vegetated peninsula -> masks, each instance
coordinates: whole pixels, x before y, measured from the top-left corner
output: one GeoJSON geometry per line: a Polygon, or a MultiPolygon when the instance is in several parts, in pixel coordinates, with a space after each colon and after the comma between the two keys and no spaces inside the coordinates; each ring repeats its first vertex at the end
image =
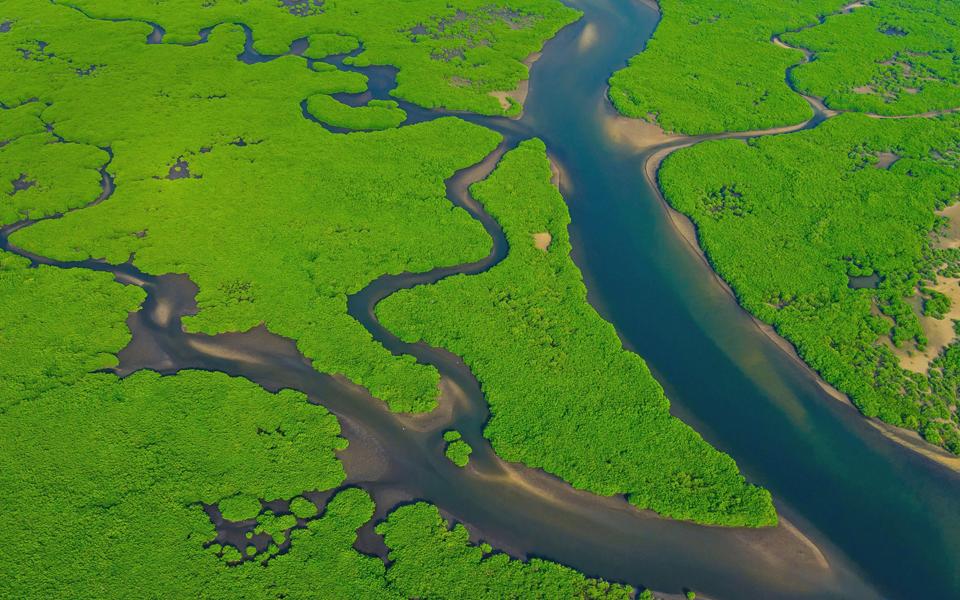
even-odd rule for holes
{"type": "MultiPolygon", "coordinates": [[[[951,22],[957,7],[927,0],[879,1],[849,5],[801,31],[781,35],[786,45],[809,48],[815,60],[802,59],[778,88],[784,92],[789,84],[824,98],[829,108],[863,114],[840,114],[808,131],[745,140],[709,141],[677,152],[665,160],[658,179],[668,203],[696,222],[700,244],[717,272],[730,284],[743,306],[791,342],[804,360],[855,403],[865,415],[920,432],[927,441],[960,454],[958,403],[960,345],[956,331],[960,298],[956,215],[951,207],[960,195],[960,178],[957,174],[958,119],[950,114],[960,103],[954,55],[960,32],[951,22]]],[[[671,97],[645,94],[653,70],[669,70],[671,58],[653,45],[612,81],[611,96],[626,113],[656,116],[659,123],[686,133],[798,123],[804,116],[786,108],[761,118],[767,102],[745,102],[738,72],[715,69],[718,93],[708,96],[686,94],[683,101],[703,106],[686,122],[671,97]],[[723,105],[727,117],[714,110],[723,105]]],[[[714,22],[694,25],[687,10],[707,11],[664,2],[663,46],[678,38],[669,32],[704,26],[782,33],[784,26],[766,23],[766,17],[718,8],[714,22]]],[[[718,56],[738,56],[745,48],[735,37],[714,39],[718,56]]],[[[703,55],[687,65],[697,73],[715,62],[703,55]]],[[[778,70],[772,63],[757,73],[772,77],[778,70]]]]}
{"type": "Polygon", "coordinates": [[[691,135],[729,131],[745,131],[799,123],[813,116],[811,108],[803,98],[791,90],[785,80],[785,70],[804,59],[800,50],[779,47],[771,43],[771,37],[784,32],[818,24],[818,17],[840,10],[848,0],[805,0],[801,2],[777,2],[769,0],[657,0],[664,15],[646,49],[630,60],[629,65],[611,76],[609,96],[616,108],[627,116],[654,121],[667,131],[691,135]]]}
{"type": "Polygon", "coordinates": [[[632,503],[670,517],[723,525],[768,525],[777,522],[768,491],[746,484],[731,458],[710,447],[698,434],[671,415],[663,391],[639,356],[624,350],[614,329],[589,305],[579,270],[570,258],[569,215],[562,197],[551,181],[551,171],[542,141],[533,139],[506,154],[490,177],[472,187],[471,193],[502,226],[511,250],[502,262],[480,275],[451,277],[435,284],[398,292],[377,305],[377,315],[386,326],[407,341],[423,340],[463,356],[482,384],[492,415],[484,433],[500,457],[545,469],[580,488],[604,495],[626,494],[632,503]],[[549,245],[538,244],[538,236],[547,233],[549,245]]]}

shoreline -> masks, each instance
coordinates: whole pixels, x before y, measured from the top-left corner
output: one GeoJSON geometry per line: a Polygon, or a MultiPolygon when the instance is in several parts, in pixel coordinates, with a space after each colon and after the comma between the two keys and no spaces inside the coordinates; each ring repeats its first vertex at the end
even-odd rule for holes
{"type": "Polygon", "coordinates": [[[542,50],[529,54],[521,63],[527,68],[527,73],[526,78],[520,80],[515,88],[511,90],[495,90],[487,93],[498,101],[502,109],[506,111],[512,107],[511,100],[520,107],[520,111],[515,115],[508,117],[513,120],[518,120],[522,117],[530,87],[530,71],[535,63],[541,58],[543,53],[542,50]]]}
{"type": "MultiPolygon", "coordinates": [[[[468,466],[480,479],[498,482],[507,489],[513,489],[536,497],[548,504],[559,507],[571,507],[590,505],[603,507],[606,511],[628,515],[634,519],[657,522],[678,523],[691,527],[726,532],[736,535],[755,535],[759,538],[748,544],[757,555],[773,566],[788,560],[804,562],[806,568],[815,568],[824,573],[832,573],[834,568],[823,549],[796,525],[778,510],[776,525],[759,527],[714,525],[663,516],[655,511],[631,504],[623,494],[601,495],[576,487],[540,467],[531,467],[520,463],[503,460],[494,452],[495,464],[478,467],[472,463],[468,466]]],[[[499,547],[509,547],[507,542],[491,537],[486,541],[496,541],[499,547]]]]}
{"type": "Polygon", "coordinates": [[[559,162],[557,158],[548,152],[548,159],[551,171],[551,184],[563,193],[567,193],[572,189],[570,186],[570,179],[564,167],[559,162]]]}
{"type": "Polygon", "coordinates": [[[659,0],[635,0],[640,4],[645,6],[655,11],[662,16],[662,10],[658,1],[659,0]]]}
{"type": "MultiPolygon", "coordinates": [[[[658,174],[663,162],[674,152],[703,142],[727,139],[747,139],[792,133],[815,127],[826,120],[851,111],[842,111],[829,108],[821,98],[806,95],[795,89],[790,79],[792,69],[814,60],[814,53],[805,48],[791,46],[782,41],[780,32],[770,37],[770,42],[777,47],[803,52],[801,61],[787,68],[786,85],[806,101],[813,112],[813,117],[801,123],[760,130],[720,132],[696,135],[683,135],[667,132],[655,122],[626,117],[615,109],[609,99],[609,85],[604,91],[601,102],[601,122],[608,139],[618,144],[631,146],[640,154],[644,177],[665,211],[671,226],[693,253],[702,260],[717,283],[734,301],[739,310],[748,316],[757,328],[804,371],[830,397],[852,408],[887,439],[956,473],[960,473],[960,457],[925,441],[917,432],[898,427],[863,414],[848,396],[833,386],[804,361],[793,344],[777,332],[774,327],[756,317],[742,306],[735,291],[719,274],[700,245],[696,224],[669,204],[659,185],[658,174]]],[[[959,107],[913,115],[889,116],[861,113],[870,118],[882,119],[933,118],[960,111],[959,107]]],[[[870,2],[854,1],[829,16],[847,13],[870,2]]],[[[663,16],[658,0],[636,0],[641,4],[654,8],[663,16]]]]}
{"type": "MultiPolygon", "coordinates": [[[[828,396],[856,410],[858,415],[889,440],[960,475],[960,456],[955,456],[944,450],[925,441],[917,432],[892,425],[873,417],[866,417],[847,395],[834,387],[804,361],[793,344],[777,332],[774,327],[756,317],[742,306],[734,290],[716,271],[700,245],[695,223],[670,205],[659,186],[658,173],[663,161],[675,152],[704,141],[745,137],[757,137],[756,131],[738,134],[709,136],[705,139],[694,137],[681,138],[663,147],[651,147],[643,158],[644,176],[665,212],[672,227],[689,248],[708,268],[715,282],[732,298],[739,310],[748,316],[756,327],[760,331],[811,377],[828,396]]],[[[768,136],[802,130],[807,124],[791,126],[770,130],[768,136]]]]}

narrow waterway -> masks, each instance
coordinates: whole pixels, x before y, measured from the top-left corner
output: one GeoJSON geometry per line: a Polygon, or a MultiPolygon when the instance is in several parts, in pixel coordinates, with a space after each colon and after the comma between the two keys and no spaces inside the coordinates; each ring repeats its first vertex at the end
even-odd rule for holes
{"type": "MultiPolygon", "coordinates": [[[[120,375],[145,367],[168,373],[193,367],[249,377],[269,389],[298,388],[339,416],[351,445],[342,455],[350,484],[363,486],[376,497],[380,519],[398,502],[424,498],[489,542],[518,556],[542,556],[603,577],[673,593],[688,587],[714,598],[960,597],[960,476],[888,440],[849,406],[830,397],[809,373],[758,329],[678,232],[643,171],[650,153],[610,136],[613,113],[605,99],[606,78],[642,49],[659,19],[652,7],[626,0],[576,0],[586,17],[551,40],[534,68],[523,119],[464,117],[503,132],[506,142],[483,163],[448,180],[448,195],[479,219],[496,242],[491,256],[479,263],[424,274],[383,277],[350,299],[350,311],[391,349],[437,365],[443,375],[443,400],[435,413],[417,417],[395,415],[361,389],[342,380],[315,372],[291,342],[257,329],[247,333],[210,336],[183,333],[178,316],[192,312],[195,287],[183,276],[148,277],[129,266],[116,268],[89,261],[60,265],[114,271],[122,281],[144,286],[149,295],[142,311],[129,318],[134,340],[121,354],[120,375]],[[394,289],[435,280],[451,272],[480,272],[509,252],[499,227],[467,194],[467,185],[486,175],[504,150],[533,135],[543,138],[561,170],[561,186],[573,217],[574,258],[585,274],[591,302],[615,325],[625,344],[645,358],[673,401],[673,412],[735,458],[750,480],[771,490],[786,524],[764,531],[714,528],[670,521],[633,509],[621,498],[600,498],[574,490],[551,476],[499,461],[481,435],[488,413],[477,382],[459,359],[441,350],[400,343],[371,316],[374,304],[394,289]],[[442,430],[457,427],[476,450],[467,469],[458,469],[443,456],[442,430]]],[[[385,98],[394,83],[391,68],[372,68],[369,96],[385,98]]],[[[383,554],[382,543],[368,525],[361,532],[359,548],[383,554]]],[[[413,122],[437,117],[438,113],[403,104],[413,122]]],[[[105,201],[113,188],[105,173],[105,201]]],[[[258,58],[247,51],[240,58],[252,63],[258,58]]]]}

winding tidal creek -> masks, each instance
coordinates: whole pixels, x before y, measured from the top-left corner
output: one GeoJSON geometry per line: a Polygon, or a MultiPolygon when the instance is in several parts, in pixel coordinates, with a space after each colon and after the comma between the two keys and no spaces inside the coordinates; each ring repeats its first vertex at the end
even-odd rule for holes
{"type": "MultiPolygon", "coordinates": [[[[437,504],[446,516],[466,524],[474,536],[517,556],[541,556],[598,576],[673,593],[689,587],[711,598],[951,598],[960,596],[960,474],[897,443],[819,385],[815,375],[764,333],[741,308],[678,228],[655,188],[655,169],[667,150],[697,140],[639,140],[635,126],[616,116],[606,99],[606,78],[644,48],[660,16],[646,4],[621,0],[576,0],[585,17],[550,41],[532,70],[525,112],[519,120],[461,115],[503,133],[505,142],[481,163],[457,174],[447,182],[448,197],[480,221],[494,240],[490,256],[476,263],[422,273],[382,277],[349,299],[349,312],[389,349],[435,365],[443,375],[441,407],[429,414],[417,416],[391,414],[382,403],[343,379],[317,373],[291,342],[262,330],[213,336],[183,333],[179,318],[194,311],[195,286],[183,275],[147,276],[128,265],[116,267],[94,262],[59,263],[23,253],[37,262],[113,271],[121,281],[142,286],[149,294],[142,310],[129,318],[134,341],[120,354],[119,375],[147,368],[170,374],[185,369],[214,370],[248,378],[271,390],[297,388],[338,415],[351,446],[341,454],[351,485],[359,485],[374,495],[380,519],[396,504],[420,498],[437,504]],[[775,528],[755,530],[706,527],[668,520],[634,509],[622,498],[601,498],[576,490],[549,475],[499,460],[481,435],[489,413],[478,383],[460,359],[445,351],[399,341],[373,316],[376,303],[396,290],[435,281],[455,273],[482,273],[510,252],[500,226],[469,196],[468,185],[487,176],[503,152],[533,135],[543,139],[558,168],[559,184],[571,210],[574,258],[584,274],[592,303],[617,329],[625,346],[641,354],[666,390],[675,414],[736,460],[748,479],[771,490],[783,523],[775,528]],[[442,432],[456,427],[475,450],[468,467],[460,470],[444,457],[442,432]]],[[[355,101],[389,97],[395,71],[386,67],[360,69],[371,77],[370,91],[355,101]]],[[[370,524],[362,528],[358,548],[384,556],[386,550],[370,524]]],[[[444,114],[401,103],[411,124],[444,114]]],[[[819,111],[813,120],[797,127],[813,127],[829,116],[819,111]]],[[[0,246],[17,251],[6,243],[11,227],[0,236],[0,246]]],[[[113,185],[104,171],[104,200],[113,185]]]]}

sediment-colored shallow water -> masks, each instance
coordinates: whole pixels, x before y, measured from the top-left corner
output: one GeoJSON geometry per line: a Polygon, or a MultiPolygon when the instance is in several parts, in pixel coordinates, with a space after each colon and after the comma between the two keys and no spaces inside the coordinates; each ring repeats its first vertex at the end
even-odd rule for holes
{"type": "MultiPolygon", "coordinates": [[[[611,134],[615,116],[605,99],[606,77],[642,49],[657,24],[658,14],[647,5],[620,0],[579,0],[586,17],[551,40],[533,69],[525,114],[521,120],[464,116],[502,132],[507,141],[481,165],[461,172],[448,182],[449,197],[479,218],[494,240],[491,256],[478,263],[421,274],[383,277],[350,299],[350,312],[389,348],[437,365],[444,377],[442,406],[428,416],[396,416],[357,386],[315,372],[291,343],[261,330],[210,337],[182,333],[178,316],[193,311],[194,286],[183,276],[148,277],[128,266],[116,268],[90,262],[65,265],[114,270],[122,281],[143,285],[150,295],[142,311],[129,319],[135,339],[121,355],[120,374],[146,367],[168,372],[195,367],[245,376],[271,389],[301,389],[340,417],[351,447],[342,454],[350,483],[368,489],[378,502],[378,519],[398,503],[422,498],[438,505],[445,514],[468,525],[474,535],[516,555],[546,557],[599,576],[674,593],[687,586],[712,598],[960,597],[960,475],[889,440],[847,404],[835,400],[818,385],[814,376],[758,329],[677,230],[643,171],[650,150],[617,140],[611,134]],[[548,475],[499,461],[481,435],[487,412],[478,384],[460,360],[445,351],[401,343],[377,323],[371,310],[377,301],[398,288],[427,283],[454,272],[480,272],[503,258],[508,249],[499,226],[474,204],[465,188],[488,173],[503,150],[530,136],[541,136],[559,166],[561,185],[573,218],[574,258],[584,272],[592,303],[617,327],[625,345],[641,354],[668,392],[675,413],[736,460],[750,480],[771,490],[785,524],[765,531],[712,528],[665,520],[631,508],[622,498],[600,498],[575,490],[548,475]],[[476,450],[467,469],[458,469],[443,456],[442,431],[455,426],[476,450]]],[[[371,68],[371,91],[365,97],[388,97],[394,70],[371,68]]],[[[361,532],[359,548],[382,555],[383,544],[368,525],[361,532]]],[[[404,104],[412,123],[440,114],[404,104]]]]}

